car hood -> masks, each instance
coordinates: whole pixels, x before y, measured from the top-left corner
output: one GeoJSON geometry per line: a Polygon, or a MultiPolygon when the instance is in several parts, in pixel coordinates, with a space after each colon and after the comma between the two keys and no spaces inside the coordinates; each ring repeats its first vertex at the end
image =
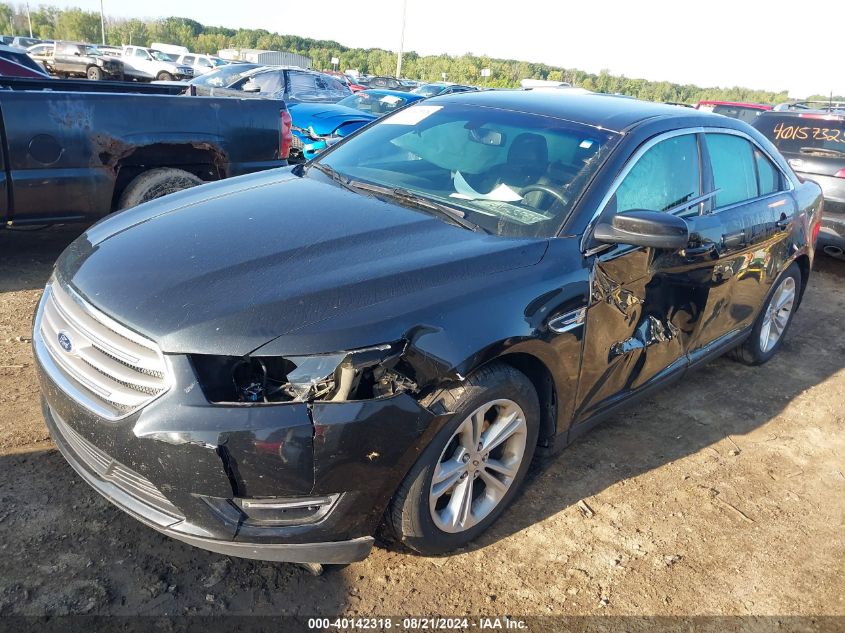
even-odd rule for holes
{"type": "Polygon", "coordinates": [[[319,136],[330,136],[339,126],[353,122],[366,123],[378,117],[346,106],[333,104],[303,103],[290,104],[288,108],[294,126],[305,129],[312,127],[319,136]]]}
{"type": "Polygon", "coordinates": [[[390,328],[398,332],[415,324],[402,322],[403,314],[416,307],[413,296],[452,295],[460,296],[494,279],[496,273],[530,266],[541,260],[548,244],[545,240],[500,238],[459,228],[424,213],[345,190],[321,175],[297,177],[288,169],[280,169],[197,187],[130,209],[98,223],[70,245],[57,262],[57,276],[72,285],[82,297],[114,319],[157,341],[165,352],[245,355],[275,338],[319,324],[320,332],[342,329],[354,312],[377,305],[380,316],[390,314],[393,327],[366,334],[359,328],[344,340],[333,340],[330,351],[377,343],[355,338],[378,336],[390,328]]]}

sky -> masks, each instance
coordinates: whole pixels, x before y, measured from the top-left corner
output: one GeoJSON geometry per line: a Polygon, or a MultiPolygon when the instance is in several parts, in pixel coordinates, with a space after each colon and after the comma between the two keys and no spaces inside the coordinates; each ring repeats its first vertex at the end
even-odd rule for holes
{"type": "MultiPolygon", "coordinates": [[[[845,23],[845,1],[826,3],[823,18],[816,11],[804,12],[795,3],[740,0],[578,0],[407,0],[405,48],[423,54],[473,54],[538,62],[596,73],[603,69],[632,78],[727,87],[738,86],[775,91],[788,90],[793,98],[816,94],[845,94],[841,41],[828,26],[845,23]]],[[[137,18],[188,17],[206,25],[236,28],[264,28],[272,32],[333,40],[350,47],[375,47],[398,51],[403,0],[313,0],[303,3],[286,0],[146,0],[142,1],[103,0],[106,15],[137,18]]],[[[100,0],[49,0],[49,5],[99,11],[100,0]]]]}

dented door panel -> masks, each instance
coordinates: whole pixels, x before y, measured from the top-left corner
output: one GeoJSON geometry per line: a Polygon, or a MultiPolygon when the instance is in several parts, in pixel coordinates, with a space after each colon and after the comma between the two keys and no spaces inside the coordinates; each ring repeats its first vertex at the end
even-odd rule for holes
{"type": "Polygon", "coordinates": [[[686,275],[687,270],[671,268],[673,261],[661,257],[652,249],[625,247],[615,247],[613,252],[595,258],[591,281],[590,305],[587,311],[585,343],[575,416],[576,423],[635,392],[666,373],[667,369],[682,368],[686,365],[686,349],[703,308],[703,298],[697,286],[686,275]]]}

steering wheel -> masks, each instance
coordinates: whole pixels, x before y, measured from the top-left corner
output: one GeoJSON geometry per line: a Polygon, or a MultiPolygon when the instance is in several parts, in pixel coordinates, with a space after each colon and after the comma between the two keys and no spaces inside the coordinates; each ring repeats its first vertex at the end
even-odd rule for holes
{"type": "Polygon", "coordinates": [[[532,191],[537,191],[548,194],[565,206],[567,201],[563,194],[549,186],[538,184],[529,185],[521,189],[521,195],[525,198],[526,194],[532,191]]]}

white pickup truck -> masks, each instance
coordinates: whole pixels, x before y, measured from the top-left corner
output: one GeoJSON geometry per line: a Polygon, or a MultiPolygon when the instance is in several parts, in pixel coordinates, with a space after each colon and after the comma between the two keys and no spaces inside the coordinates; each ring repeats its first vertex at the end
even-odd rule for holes
{"type": "Polygon", "coordinates": [[[147,81],[157,80],[161,81],[182,80],[191,80],[194,76],[194,71],[192,67],[174,62],[170,56],[156,49],[134,46],[124,46],[121,58],[124,63],[124,73],[126,78],[147,81]]]}

